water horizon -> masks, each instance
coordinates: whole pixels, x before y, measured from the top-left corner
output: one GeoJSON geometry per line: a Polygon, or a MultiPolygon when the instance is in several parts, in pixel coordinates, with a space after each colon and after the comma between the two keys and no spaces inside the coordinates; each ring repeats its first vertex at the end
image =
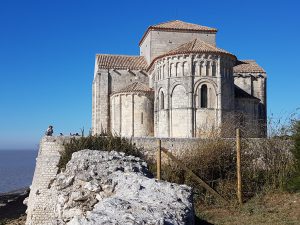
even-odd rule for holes
{"type": "Polygon", "coordinates": [[[22,149],[10,150],[0,149],[0,194],[6,193],[12,191],[28,187],[31,185],[35,167],[36,159],[39,150],[22,149]]]}

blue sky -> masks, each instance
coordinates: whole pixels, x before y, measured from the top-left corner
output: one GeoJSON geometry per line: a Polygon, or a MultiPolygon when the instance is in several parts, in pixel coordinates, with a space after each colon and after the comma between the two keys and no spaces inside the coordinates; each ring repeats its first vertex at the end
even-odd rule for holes
{"type": "Polygon", "coordinates": [[[31,149],[36,148],[41,137],[49,124],[53,125],[56,133],[80,132],[80,128],[84,127],[87,132],[91,125],[91,87],[93,75],[95,53],[125,54],[134,55],[139,54],[138,42],[149,25],[176,19],[212,27],[218,28],[217,41],[218,46],[231,52],[241,59],[255,59],[268,73],[268,112],[276,117],[280,117],[300,106],[300,74],[299,70],[300,64],[300,3],[296,1],[264,1],[260,0],[244,1],[231,0],[223,1],[184,1],[170,0],[161,1],[157,0],[147,1],[118,1],[34,0],[0,0],[0,149],[31,149]]]}

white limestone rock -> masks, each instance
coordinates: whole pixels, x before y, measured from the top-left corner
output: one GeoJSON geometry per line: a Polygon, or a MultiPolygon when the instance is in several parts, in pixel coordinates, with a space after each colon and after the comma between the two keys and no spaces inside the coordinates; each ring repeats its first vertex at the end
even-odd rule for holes
{"type": "Polygon", "coordinates": [[[192,193],[191,188],[185,185],[179,185],[157,180],[151,178],[147,169],[147,164],[139,158],[132,156],[127,156],[123,153],[85,150],[73,154],[72,158],[66,167],[66,170],[58,175],[51,188],[58,190],[58,199],[55,211],[57,218],[58,224],[65,225],[118,225],[135,224],[139,225],[154,224],[160,225],[167,224],[181,225],[194,224],[194,213],[192,201],[192,193]]]}

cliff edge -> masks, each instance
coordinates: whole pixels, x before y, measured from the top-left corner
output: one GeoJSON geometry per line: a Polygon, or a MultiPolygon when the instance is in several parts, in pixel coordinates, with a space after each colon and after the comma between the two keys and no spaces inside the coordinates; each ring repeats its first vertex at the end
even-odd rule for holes
{"type": "Polygon", "coordinates": [[[127,156],[123,153],[112,151],[82,150],[73,154],[64,171],[59,174],[57,166],[60,156],[60,151],[64,151],[62,145],[63,141],[55,138],[44,138],[41,143],[41,147],[37,160],[37,164],[29,198],[26,224],[29,225],[49,224],[54,225],[85,225],[112,224],[116,225],[133,224],[138,224],[142,225],[151,224],[164,225],[162,224],[186,225],[190,225],[194,224],[194,214],[192,194],[191,188],[185,185],[179,185],[157,180],[152,178],[147,168],[147,164],[138,157],[131,156],[127,156]]]}

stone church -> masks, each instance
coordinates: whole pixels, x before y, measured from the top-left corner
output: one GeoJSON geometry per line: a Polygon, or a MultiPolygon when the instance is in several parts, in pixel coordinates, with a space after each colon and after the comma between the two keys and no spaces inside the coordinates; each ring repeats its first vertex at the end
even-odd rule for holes
{"type": "Polygon", "coordinates": [[[266,83],[267,79],[266,72],[253,60],[240,60],[234,54],[217,47],[216,40],[217,29],[176,20],[149,26],[139,42],[140,56],[97,54],[92,89],[92,133],[110,132],[127,137],[139,137],[144,136],[185,138],[198,137],[206,137],[211,133],[215,132],[220,135],[227,136],[233,135],[234,128],[241,127],[252,137],[262,137],[266,135],[266,83]]]}

